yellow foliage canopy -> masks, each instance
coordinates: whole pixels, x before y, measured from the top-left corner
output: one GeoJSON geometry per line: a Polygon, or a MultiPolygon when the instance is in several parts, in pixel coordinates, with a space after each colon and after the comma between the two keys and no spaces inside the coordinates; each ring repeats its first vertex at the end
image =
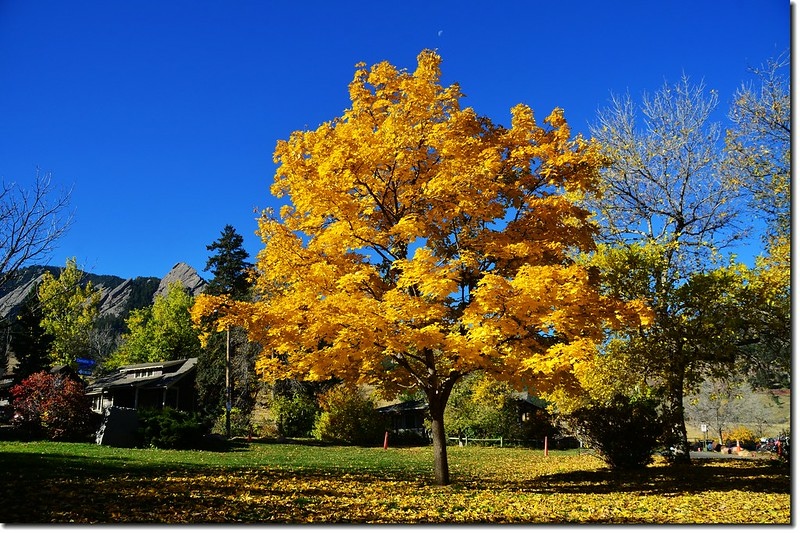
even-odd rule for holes
{"type": "MultiPolygon", "coordinates": [[[[258,256],[256,289],[262,298],[254,303],[229,303],[226,312],[266,348],[257,368],[268,377],[337,378],[394,389],[417,386],[430,393],[447,390],[460,377],[480,368],[503,380],[550,389],[570,383],[570,374],[577,363],[592,357],[605,329],[640,322],[645,307],[601,296],[592,272],[571,260],[575,253],[592,251],[595,228],[574,200],[597,191],[598,169],[605,162],[596,145],[580,137],[573,138],[561,110],[555,109],[539,126],[531,109],[521,104],[511,110],[511,128],[504,128],[459,105],[460,87],[439,85],[441,58],[432,51],[421,52],[415,72],[402,71],[383,61],[369,69],[359,64],[350,87],[351,107],[340,117],[311,131],[297,131],[278,143],[273,157],[279,165],[271,192],[290,201],[278,214],[264,212],[258,230],[266,246],[258,256]]],[[[213,297],[198,297],[196,319],[219,307],[213,297]]]]}
{"type": "Polygon", "coordinates": [[[65,364],[73,367],[77,366],[76,358],[81,354],[86,352],[89,345],[90,332],[97,316],[101,293],[89,282],[82,286],[83,273],[79,269],[75,258],[69,258],[58,277],[49,272],[45,272],[37,289],[37,295],[41,306],[42,316],[41,325],[45,332],[52,336],[49,356],[53,365],[65,364]]]}

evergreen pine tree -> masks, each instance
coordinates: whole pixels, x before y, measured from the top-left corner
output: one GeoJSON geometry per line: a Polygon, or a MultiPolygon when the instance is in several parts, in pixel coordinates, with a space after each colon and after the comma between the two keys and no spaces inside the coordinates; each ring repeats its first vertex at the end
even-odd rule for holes
{"type": "Polygon", "coordinates": [[[211,271],[214,277],[209,282],[205,290],[206,294],[217,295],[227,295],[236,300],[246,300],[251,286],[248,276],[248,271],[253,265],[247,261],[249,254],[243,248],[243,237],[237,233],[234,227],[226,224],[219,239],[206,247],[208,251],[217,252],[208,258],[204,271],[211,271]]]}
{"type": "Polygon", "coordinates": [[[16,380],[20,381],[41,370],[46,370],[51,366],[50,347],[54,337],[47,333],[41,325],[42,313],[36,290],[34,288],[26,297],[16,318],[10,326],[9,347],[14,354],[17,360],[14,370],[16,380]]]}
{"type": "MultiPolygon", "coordinates": [[[[249,254],[243,247],[243,237],[237,233],[233,226],[226,225],[218,239],[206,247],[209,252],[214,252],[209,257],[204,271],[210,271],[214,276],[207,284],[204,292],[213,295],[227,295],[236,300],[249,300],[251,285],[248,274],[252,264],[247,261],[249,254]]],[[[225,386],[226,332],[212,334],[207,347],[198,359],[197,378],[198,400],[206,416],[214,420],[225,410],[225,386]]],[[[254,371],[254,357],[257,351],[247,340],[246,334],[238,329],[231,331],[231,349],[233,385],[232,406],[247,415],[251,412],[255,404],[256,382],[254,371]]]]}

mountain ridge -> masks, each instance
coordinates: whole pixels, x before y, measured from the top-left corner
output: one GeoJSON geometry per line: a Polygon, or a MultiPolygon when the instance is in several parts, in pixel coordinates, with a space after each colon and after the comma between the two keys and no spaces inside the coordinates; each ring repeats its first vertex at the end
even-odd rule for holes
{"type": "MultiPolygon", "coordinates": [[[[105,354],[111,353],[127,329],[125,321],[132,311],[152,305],[157,296],[165,294],[170,284],[179,280],[193,297],[204,291],[207,283],[194,268],[183,262],[178,262],[163,278],[149,277],[124,278],[112,275],[91,273],[82,271],[82,286],[91,281],[94,288],[100,291],[98,315],[93,331],[97,344],[96,348],[105,354]]],[[[0,376],[13,375],[18,360],[8,344],[15,320],[26,309],[25,301],[35,290],[46,272],[58,277],[64,267],[35,265],[22,268],[0,289],[0,330],[4,332],[5,350],[0,349],[0,376]]]]}
{"type": "MultiPolygon", "coordinates": [[[[183,262],[177,262],[163,278],[141,276],[127,279],[118,276],[106,274],[98,274],[82,271],[82,285],[91,282],[95,289],[99,289],[101,294],[98,314],[100,318],[115,318],[124,320],[131,310],[145,307],[152,304],[157,296],[165,294],[169,285],[175,281],[180,281],[193,297],[203,292],[207,283],[194,268],[183,262]]],[[[47,271],[57,277],[63,268],[44,265],[32,265],[21,269],[4,287],[0,288],[0,317],[8,318],[16,315],[27,297],[38,285],[47,271]]]]}

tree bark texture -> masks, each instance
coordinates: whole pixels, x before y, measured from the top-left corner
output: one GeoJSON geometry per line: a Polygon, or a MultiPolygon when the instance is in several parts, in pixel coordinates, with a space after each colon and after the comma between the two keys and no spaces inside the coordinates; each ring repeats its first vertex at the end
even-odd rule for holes
{"type": "Polygon", "coordinates": [[[685,375],[685,365],[681,362],[676,362],[673,366],[673,370],[670,374],[671,378],[668,384],[667,399],[665,413],[665,420],[667,427],[668,446],[673,446],[677,449],[673,459],[675,463],[690,463],[689,447],[685,422],[683,398],[685,375]]]}
{"type": "Polygon", "coordinates": [[[434,468],[435,484],[440,485],[448,485],[450,482],[449,469],[447,457],[447,438],[444,426],[444,413],[447,399],[437,395],[429,395],[429,407],[431,419],[434,463],[434,468]]]}

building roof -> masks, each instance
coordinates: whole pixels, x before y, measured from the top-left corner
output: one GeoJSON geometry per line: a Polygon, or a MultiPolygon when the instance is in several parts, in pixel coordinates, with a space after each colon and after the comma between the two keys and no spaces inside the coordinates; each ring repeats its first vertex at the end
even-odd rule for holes
{"type": "Polygon", "coordinates": [[[86,394],[98,394],[109,389],[128,388],[167,388],[186,376],[197,365],[197,357],[178,360],[138,364],[125,366],[108,375],[100,377],[88,386],[86,390],[86,394]]]}
{"type": "Polygon", "coordinates": [[[378,412],[383,413],[397,413],[413,411],[424,410],[428,409],[428,402],[425,400],[412,400],[390,405],[377,409],[378,412]]]}
{"type": "Polygon", "coordinates": [[[517,400],[531,405],[534,407],[541,409],[545,409],[547,406],[547,401],[540,398],[532,395],[526,390],[522,391],[516,392],[511,395],[517,400]]]}
{"type": "MultiPolygon", "coordinates": [[[[392,404],[376,409],[381,413],[397,413],[427,410],[428,406],[428,402],[423,399],[421,400],[413,400],[392,404]]],[[[513,394],[513,397],[520,402],[530,405],[535,408],[542,409],[546,408],[547,402],[539,398],[532,396],[526,391],[513,394]]]]}

